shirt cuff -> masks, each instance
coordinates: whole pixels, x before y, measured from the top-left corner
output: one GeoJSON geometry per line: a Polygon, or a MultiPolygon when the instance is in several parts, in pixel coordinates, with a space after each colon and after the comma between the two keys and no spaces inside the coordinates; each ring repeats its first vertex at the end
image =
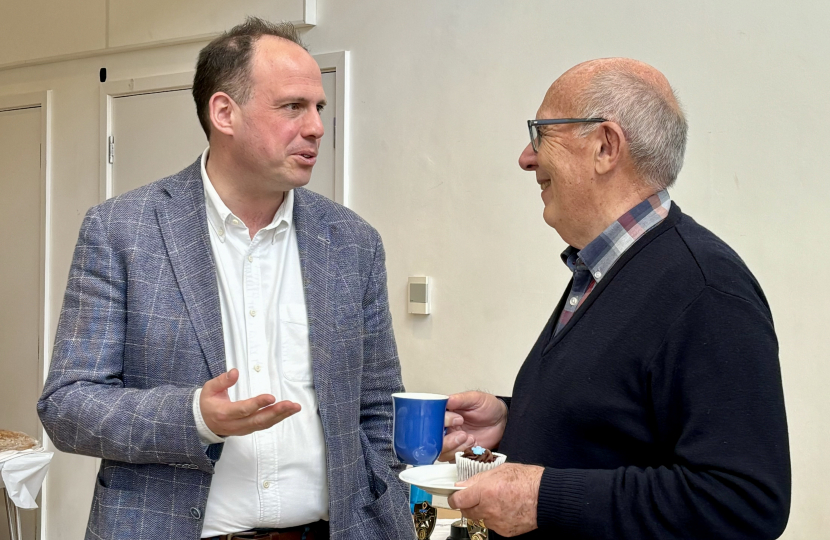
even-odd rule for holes
{"type": "Polygon", "coordinates": [[[222,443],[225,442],[225,438],[219,436],[212,432],[205,422],[201,413],[200,404],[200,397],[202,389],[200,388],[195,391],[192,408],[199,437],[203,445],[208,446],[212,444],[222,443]]]}

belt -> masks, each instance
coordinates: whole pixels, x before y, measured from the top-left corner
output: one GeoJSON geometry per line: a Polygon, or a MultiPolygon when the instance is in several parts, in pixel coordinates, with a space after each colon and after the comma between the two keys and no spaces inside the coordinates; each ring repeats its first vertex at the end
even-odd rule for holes
{"type": "Polygon", "coordinates": [[[229,540],[233,539],[246,540],[329,540],[329,522],[321,520],[317,522],[306,525],[282,529],[258,529],[249,531],[220,535],[201,540],[229,540]]]}

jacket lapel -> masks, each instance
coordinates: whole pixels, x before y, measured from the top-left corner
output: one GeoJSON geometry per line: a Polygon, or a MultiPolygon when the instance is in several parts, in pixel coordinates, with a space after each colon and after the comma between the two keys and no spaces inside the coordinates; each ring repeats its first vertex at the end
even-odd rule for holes
{"type": "Polygon", "coordinates": [[[218,288],[208,232],[200,159],[192,165],[162,182],[161,186],[168,196],[155,207],[166,250],[198,340],[207,362],[212,377],[216,377],[226,370],[218,288]]]}

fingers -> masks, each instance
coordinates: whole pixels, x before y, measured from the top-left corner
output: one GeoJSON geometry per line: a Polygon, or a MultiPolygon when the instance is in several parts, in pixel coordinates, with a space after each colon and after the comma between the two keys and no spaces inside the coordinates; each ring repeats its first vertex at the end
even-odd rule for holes
{"type": "Polygon", "coordinates": [[[201,414],[206,425],[214,433],[222,437],[246,435],[258,431],[267,429],[301,410],[301,405],[288,401],[282,401],[275,404],[276,399],[273,395],[265,394],[237,402],[232,402],[228,399],[227,388],[233,384],[238,377],[236,370],[232,370],[228,373],[221,375],[205,384],[200,399],[201,414]]]}
{"type": "Polygon", "coordinates": [[[219,431],[213,429],[214,433],[221,433],[225,436],[240,436],[267,429],[278,423],[301,410],[301,405],[288,401],[282,401],[261,409],[255,410],[251,414],[241,417],[224,415],[224,420],[220,424],[219,431]]]}
{"type": "Polygon", "coordinates": [[[300,411],[301,407],[299,404],[288,401],[282,401],[259,410],[249,416],[244,420],[247,430],[250,433],[267,429],[293,415],[300,411]]]}
{"type": "Polygon", "coordinates": [[[258,411],[275,403],[276,399],[273,395],[267,394],[263,394],[258,396],[244,400],[235,402],[229,402],[226,407],[225,413],[229,419],[241,419],[246,418],[254,414],[258,411]]]}
{"type": "Polygon", "coordinates": [[[463,431],[452,431],[447,433],[443,440],[443,446],[442,451],[438,459],[440,461],[447,461],[454,462],[455,458],[455,453],[461,451],[465,450],[473,445],[475,438],[471,435],[463,431]]]}
{"type": "Polygon", "coordinates": [[[453,412],[445,411],[444,427],[457,427],[462,425],[464,421],[463,417],[459,414],[453,412]]]}
{"type": "Polygon", "coordinates": [[[206,382],[203,387],[203,392],[212,395],[218,394],[226,391],[236,383],[239,377],[239,371],[235,368],[206,382]]]}

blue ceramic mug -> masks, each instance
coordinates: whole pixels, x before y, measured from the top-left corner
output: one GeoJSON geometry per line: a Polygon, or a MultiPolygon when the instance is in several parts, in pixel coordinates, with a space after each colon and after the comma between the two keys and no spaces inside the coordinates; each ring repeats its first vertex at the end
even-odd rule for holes
{"type": "Polygon", "coordinates": [[[444,395],[424,393],[411,393],[405,392],[392,394],[394,411],[393,418],[393,441],[394,449],[399,459],[405,463],[416,466],[433,464],[440,454],[442,448],[444,431],[444,418],[448,396],[444,395]]]}

